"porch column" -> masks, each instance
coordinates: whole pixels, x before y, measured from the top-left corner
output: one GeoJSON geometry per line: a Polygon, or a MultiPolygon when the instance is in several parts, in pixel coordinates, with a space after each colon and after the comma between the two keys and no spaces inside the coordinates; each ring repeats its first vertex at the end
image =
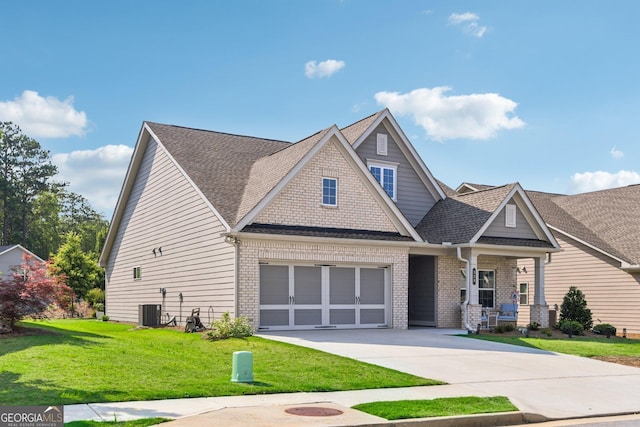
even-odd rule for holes
{"type": "Polygon", "coordinates": [[[530,324],[535,322],[539,324],[544,328],[549,328],[549,311],[548,306],[546,303],[545,290],[544,283],[545,257],[534,258],[534,303],[530,308],[530,324]]]}
{"type": "Polygon", "coordinates": [[[468,273],[469,291],[469,302],[467,310],[467,322],[474,330],[481,321],[481,317],[482,307],[479,303],[479,286],[478,277],[477,258],[477,254],[475,254],[471,251],[469,259],[469,269],[468,273]]]}

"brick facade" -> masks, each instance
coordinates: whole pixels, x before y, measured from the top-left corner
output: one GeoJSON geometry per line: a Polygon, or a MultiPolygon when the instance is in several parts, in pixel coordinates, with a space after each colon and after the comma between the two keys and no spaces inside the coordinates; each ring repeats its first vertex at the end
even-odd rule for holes
{"type": "Polygon", "coordinates": [[[303,168],[269,204],[257,217],[255,223],[297,225],[397,232],[396,228],[362,179],[354,170],[354,166],[347,161],[334,142],[329,141],[303,168]],[[337,207],[322,206],[322,177],[337,178],[337,207]]]}
{"type": "Polygon", "coordinates": [[[391,311],[390,319],[392,327],[398,329],[407,329],[408,322],[408,248],[404,248],[327,244],[322,244],[283,242],[260,240],[241,240],[239,248],[239,284],[238,295],[239,315],[248,317],[255,328],[259,325],[259,261],[281,261],[295,263],[324,263],[368,265],[386,265],[391,267],[391,300],[389,304],[391,311]]]}

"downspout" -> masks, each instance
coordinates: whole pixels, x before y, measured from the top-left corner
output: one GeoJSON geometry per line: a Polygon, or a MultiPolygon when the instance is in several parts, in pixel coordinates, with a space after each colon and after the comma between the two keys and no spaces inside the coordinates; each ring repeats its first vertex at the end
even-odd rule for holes
{"type": "Polygon", "coordinates": [[[235,250],[234,259],[234,286],[235,290],[234,305],[235,318],[239,317],[239,247],[240,241],[237,237],[231,236],[225,236],[225,242],[234,246],[234,252],[235,250]]]}
{"type": "Polygon", "coordinates": [[[461,249],[460,247],[456,247],[458,261],[459,260],[466,264],[466,274],[465,279],[466,285],[465,300],[463,303],[463,323],[468,332],[474,332],[473,328],[468,324],[468,307],[470,295],[471,290],[469,285],[470,281],[469,272],[469,260],[462,258],[461,249]]]}

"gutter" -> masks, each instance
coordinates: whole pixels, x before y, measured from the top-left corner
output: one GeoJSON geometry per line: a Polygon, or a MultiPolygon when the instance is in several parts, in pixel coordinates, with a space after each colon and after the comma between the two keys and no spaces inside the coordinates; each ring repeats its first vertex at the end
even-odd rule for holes
{"type": "Polygon", "coordinates": [[[470,281],[469,274],[469,260],[462,258],[461,249],[458,245],[456,248],[456,254],[458,259],[466,264],[466,275],[465,279],[466,285],[465,300],[463,303],[463,323],[468,332],[472,333],[473,329],[468,323],[468,308],[470,293],[471,290],[469,285],[470,281]]]}

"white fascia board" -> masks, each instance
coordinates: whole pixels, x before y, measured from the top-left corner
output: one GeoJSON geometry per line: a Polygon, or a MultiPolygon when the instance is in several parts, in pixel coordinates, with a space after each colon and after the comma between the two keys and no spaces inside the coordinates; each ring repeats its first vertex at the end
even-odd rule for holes
{"type": "Polygon", "coordinates": [[[146,122],[144,122],[139,133],[127,170],[112,217],[103,248],[98,261],[99,266],[106,267],[106,263],[112,247],[114,239],[120,224],[126,202],[131,191],[135,177],[139,167],[148,142],[149,135],[151,135],[151,131],[146,122]]]}
{"type": "Polygon", "coordinates": [[[547,253],[553,253],[562,252],[564,249],[556,248],[544,248],[528,247],[504,245],[480,244],[474,243],[476,244],[466,244],[452,245],[452,247],[459,247],[463,249],[469,249],[480,255],[505,256],[521,258],[525,258],[538,257],[547,253]]]}
{"type": "Polygon", "coordinates": [[[352,146],[355,151],[358,148],[370,133],[378,127],[386,119],[392,128],[390,130],[385,123],[385,127],[397,136],[396,140],[402,142],[400,148],[419,175],[425,186],[435,193],[433,195],[436,200],[441,200],[446,198],[446,196],[413,146],[393,116],[388,108],[383,111],[362,135],[356,140],[352,146]]]}
{"type": "Polygon", "coordinates": [[[186,179],[189,184],[196,192],[202,200],[221,223],[224,227],[226,231],[229,231],[231,228],[223,217],[212,204],[199,188],[191,179],[189,176],[164,146],[159,138],[149,129],[150,134],[154,139],[158,145],[165,153],[172,163],[180,173],[186,179]]]}
{"type": "Polygon", "coordinates": [[[338,127],[334,125],[328,129],[325,134],[303,157],[285,176],[275,187],[271,189],[263,199],[257,204],[238,222],[232,231],[237,232],[253,221],[256,216],[272,201],[297,174],[315,155],[330,139],[334,134],[340,134],[338,127]]]}
{"type": "Polygon", "coordinates": [[[620,263],[622,269],[632,269],[637,266],[631,265],[627,262],[614,255],[611,254],[594,245],[587,242],[577,237],[558,228],[551,225],[548,225],[549,228],[573,240],[578,242],[583,245],[620,263]]]}

